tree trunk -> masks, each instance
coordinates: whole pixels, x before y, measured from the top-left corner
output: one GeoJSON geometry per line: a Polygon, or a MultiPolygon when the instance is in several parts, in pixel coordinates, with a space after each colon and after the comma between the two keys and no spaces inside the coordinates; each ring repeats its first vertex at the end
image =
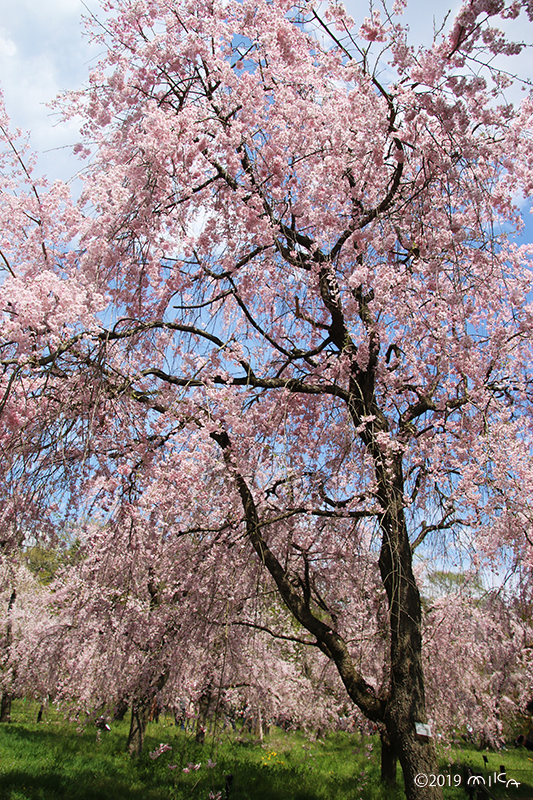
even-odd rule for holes
{"type": "Polygon", "coordinates": [[[255,734],[259,739],[262,743],[264,737],[263,730],[263,724],[261,707],[258,707],[257,712],[255,716],[255,734]]]}
{"type": "MultiPolygon", "coordinates": [[[[12,641],[12,610],[17,597],[17,593],[16,588],[13,588],[8,605],[7,612],[7,620],[5,640],[5,646],[4,665],[8,665],[11,651],[12,641]]],[[[11,719],[11,715],[12,693],[6,688],[2,694],[0,705],[0,722],[10,723],[11,719]]],[[[13,673],[12,680],[15,678],[13,673]]]]}
{"type": "Polygon", "coordinates": [[[211,701],[212,689],[209,685],[202,694],[199,700],[199,709],[196,727],[196,733],[195,740],[197,744],[203,745],[205,741],[206,728],[207,724],[207,717],[211,701]]]}
{"type": "Polygon", "coordinates": [[[145,733],[149,715],[151,702],[141,699],[133,702],[132,707],[130,729],[127,744],[128,753],[132,756],[140,756],[143,750],[145,733]]]}
{"type": "Polygon", "coordinates": [[[164,672],[154,681],[150,683],[144,694],[132,701],[132,710],[129,734],[127,744],[128,753],[133,756],[140,756],[143,750],[145,733],[153,702],[157,695],[163,688],[168,678],[168,672],[164,672]]]}
{"type": "Polygon", "coordinates": [[[421,624],[422,612],[420,596],[412,568],[412,551],[407,532],[403,503],[403,479],[401,457],[397,457],[394,464],[394,474],[391,475],[390,464],[381,463],[377,467],[380,502],[386,510],[381,519],[382,545],[379,561],[379,567],[389,604],[391,665],[389,694],[384,718],[389,744],[395,749],[402,768],[407,800],[442,800],[441,788],[431,784],[431,775],[438,776],[438,764],[433,739],[417,735],[415,723],[427,723],[423,669],[421,624]]]}
{"type": "Polygon", "coordinates": [[[402,728],[397,727],[399,732],[395,740],[395,746],[398,752],[403,774],[405,791],[407,800],[442,800],[442,791],[440,787],[432,784],[431,776],[438,776],[439,770],[435,748],[432,740],[418,737],[411,727],[409,715],[405,713],[402,728]],[[407,717],[408,723],[404,724],[407,717]]]}
{"type": "Polygon", "coordinates": [[[11,719],[11,712],[12,696],[9,691],[3,691],[0,706],[0,722],[5,723],[10,723],[11,719]]]}
{"type": "Polygon", "coordinates": [[[389,786],[396,786],[397,764],[397,753],[394,744],[392,744],[386,730],[382,730],[380,734],[381,744],[381,782],[389,786]]]}
{"type": "Polygon", "coordinates": [[[124,698],[118,701],[115,707],[113,718],[114,721],[122,721],[128,709],[128,704],[124,698]]]}

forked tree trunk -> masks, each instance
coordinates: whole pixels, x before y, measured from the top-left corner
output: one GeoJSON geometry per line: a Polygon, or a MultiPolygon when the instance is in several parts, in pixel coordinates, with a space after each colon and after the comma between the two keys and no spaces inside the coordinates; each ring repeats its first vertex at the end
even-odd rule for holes
{"type": "Polygon", "coordinates": [[[140,697],[133,700],[130,727],[127,744],[127,749],[131,756],[139,756],[142,754],[146,729],[148,723],[153,702],[158,693],[162,690],[168,678],[168,673],[166,672],[161,674],[155,682],[150,685],[148,690],[140,697]]]}
{"type": "Polygon", "coordinates": [[[143,750],[145,734],[151,705],[151,701],[147,701],[144,699],[133,701],[131,716],[130,729],[127,744],[128,753],[132,756],[140,756],[143,750]]]}

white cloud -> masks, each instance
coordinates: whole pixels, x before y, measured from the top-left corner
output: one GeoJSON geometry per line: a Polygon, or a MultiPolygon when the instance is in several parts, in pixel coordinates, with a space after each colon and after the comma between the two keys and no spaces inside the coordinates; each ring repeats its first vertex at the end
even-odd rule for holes
{"type": "Polygon", "coordinates": [[[68,149],[60,149],[76,143],[78,124],[60,124],[46,104],[51,102],[60,91],[80,87],[86,78],[90,62],[98,52],[82,34],[81,15],[85,10],[81,0],[16,0],[0,0],[0,80],[4,93],[6,108],[14,126],[31,131],[31,146],[40,153],[39,169],[53,178],[67,179],[79,169],[79,162],[70,156],[68,149]]]}
{"type": "Polygon", "coordinates": [[[17,52],[17,48],[15,43],[10,39],[4,36],[0,32],[0,65],[4,66],[3,65],[4,60],[12,59],[16,56],[17,52]]]}

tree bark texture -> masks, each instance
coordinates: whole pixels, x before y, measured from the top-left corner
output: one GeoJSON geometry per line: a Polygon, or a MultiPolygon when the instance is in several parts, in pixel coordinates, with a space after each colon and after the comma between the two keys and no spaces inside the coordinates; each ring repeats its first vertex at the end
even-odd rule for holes
{"type": "Polygon", "coordinates": [[[382,542],[379,565],[382,581],[387,594],[389,606],[391,660],[389,694],[386,705],[384,720],[390,744],[397,752],[403,771],[406,795],[409,800],[436,800],[442,796],[440,788],[428,786],[418,787],[416,777],[420,774],[439,774],[435,749],[431,739],[421,738],[416,733],[415,722],[427,723],[422,655],[421,619],[422,615],[421,600],[412,567],[412,551],[408,536],[403,508],[403,481],[401,460],[398,456],[391,479],[390,468],[386,479],[377,469],[380,491],[380,502],[386,510],[381,520],[382,542]]]}
{"type": "Polygon", "coordinates": [[[396,785],[397,767],[397,755],[395,747],[391,742],[386,729],[381,731],[380,735],[381,749],[381,782],[392,787],[396,785]]]}

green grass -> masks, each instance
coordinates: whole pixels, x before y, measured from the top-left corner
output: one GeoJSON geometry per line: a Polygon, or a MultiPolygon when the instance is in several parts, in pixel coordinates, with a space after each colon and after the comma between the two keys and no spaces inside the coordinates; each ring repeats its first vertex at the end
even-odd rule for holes
{"type": "MultiPolygon", "coordinates": [[[[512,746],[508,749],[500,751],[479,750],[471,745],[453,748],[450,753],[442,757],[442,774],[460,774],[462,765],[469,765],[475,773],[483,775],[487,786],[495,798],[521,800],[533,800],[533,753],[522,748],[517,749],[512,746]],[[510,785],[506,787],[500,784],[495,784],[494,775],[500,773],[500,764],[505,767],[507,780],[515,780],[520,786],[510,785]],[[487,758],[488,764],[484,764],[483,755],[487,758]]],[[[444,798],[466,797],[463,791],[451,790],[444,792],[444,798]]]]}
{"type": "MultiPolygon", "coordinates": [[[[167,718],[148,726],[145,754],[139,759],[130,759],[124,752],[128,729],[127,722],[113,723],[111,732],[103,733],[99,742],[93,725],[80,732],[75,724],[66,722],[57,712],[49,710],[40,724],[35,724],[36,708],[34,704],[21,701],[14,704],[11,724],[0,725],[0,800],[198,800],[208,800],[209,794],[223,790],[227,774],[235,776],[229,800],[402,800],[404,794],[400,787],[395,792],[379,784],[379,744],[376,738],[341,734],[329,735],[322,740],[312,741],[300,733],[285,733],[277,729],[260,744],[247,735],[219,731],[215,744],[209,737],[203,747],[196,746],[192,735],[179,730],[167,718]],[[148,756],[162,741],[173,748],[154,761],[148,756]],[[183,768],[190,762],[203,764],[199,770],[183,774],[183,768]],[[206,768],[209,756],[217,763],[213,769],[206,768]]],[[[495,797],[533,800],[533,761],[527,751],[510,750],[502,753],[488,753],[489,769],[498,772],[500,763],[505,764],[508,778],[514,778],[522,784],[517,788],[497,787],[495,797]]],[[[477,771],[483,771],[483,754],[470,747],[442,755],[442,774],[447,775],[447,763],[468,763],[477,771]]],[[[444,798],[465,798],[464,789],[445,788],[444,798]]]]}

